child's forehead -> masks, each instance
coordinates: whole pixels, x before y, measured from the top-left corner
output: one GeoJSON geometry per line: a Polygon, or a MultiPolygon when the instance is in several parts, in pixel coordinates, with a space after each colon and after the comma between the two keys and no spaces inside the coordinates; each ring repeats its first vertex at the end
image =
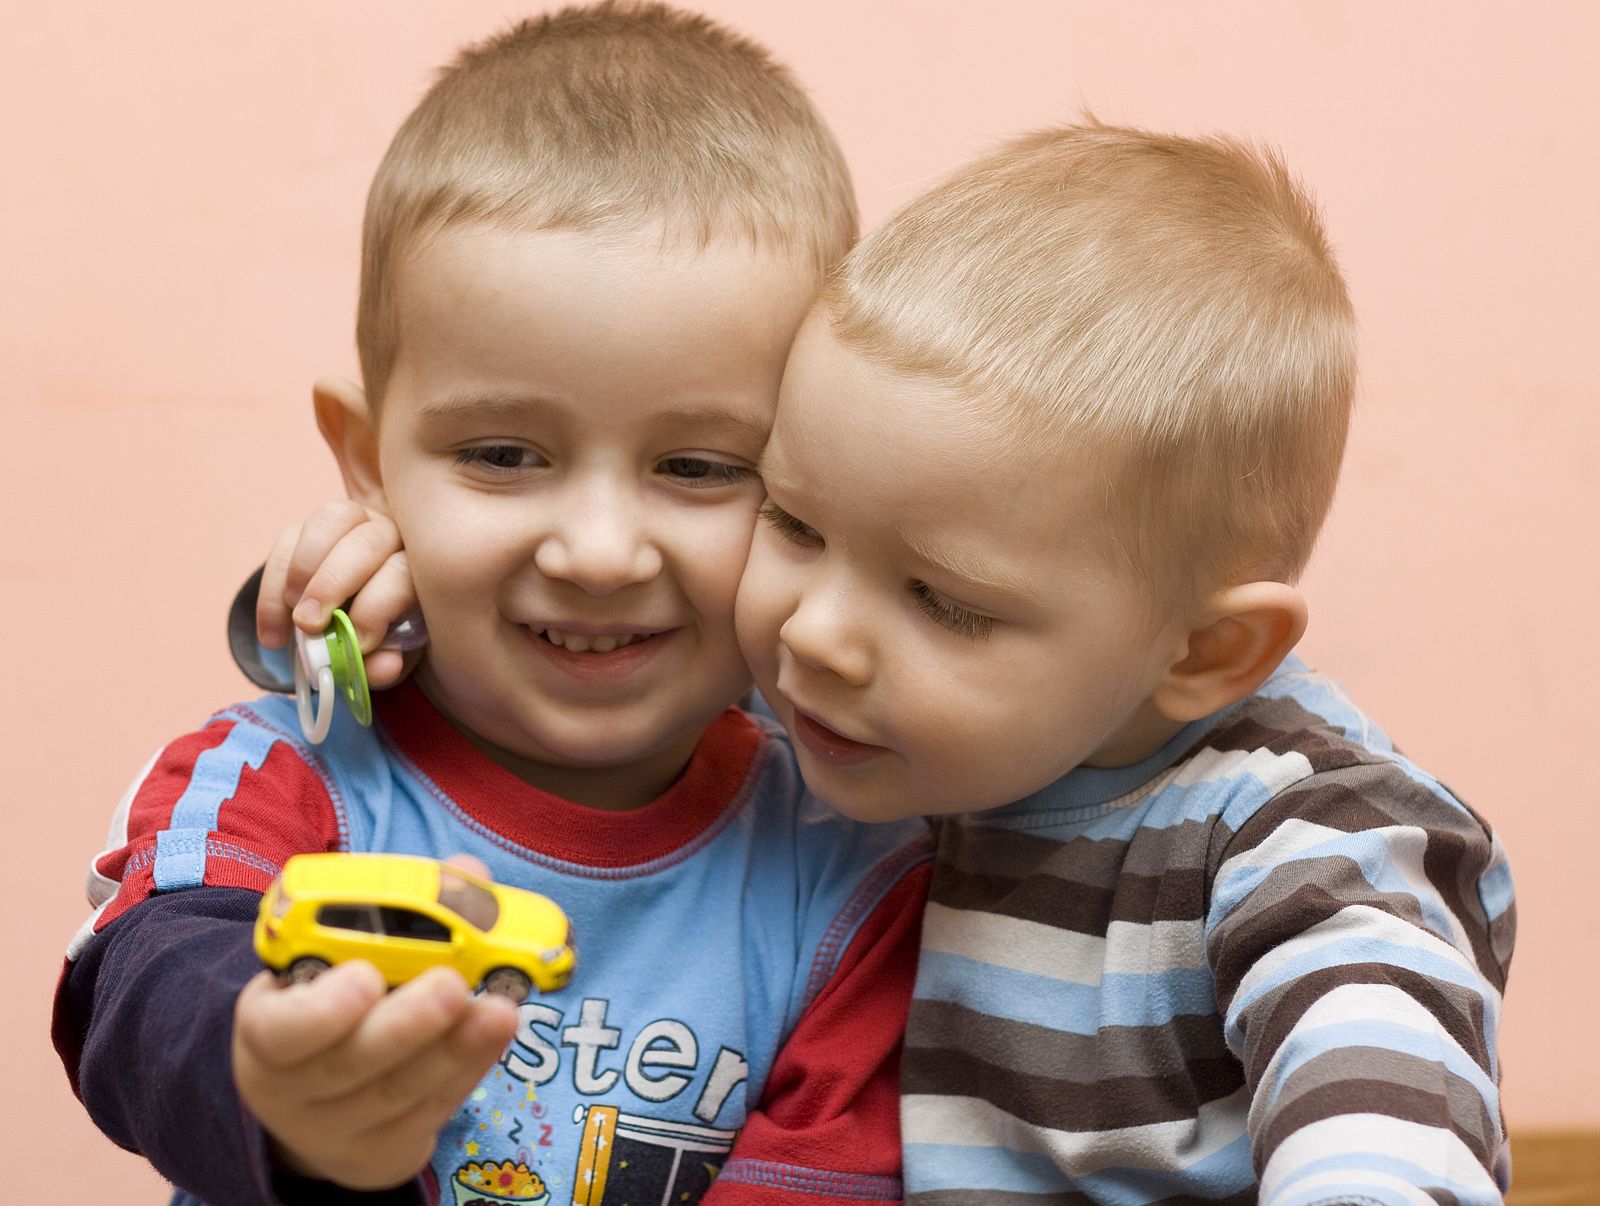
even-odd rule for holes
{"type": "MultiPolygon", "coordinates": [[[[631,428],[672,418],[730,416],[736,425],[767,431],[793,334],[810,300],[815,280],[788,261],[736,245],[661,249],[656,241],[638,235],[622,240],[569,231],[523,231],[475,223],[440,232],[417,250],[398,282],[395,359],[383,406],[426,419],[433,411],[525,413],[589,422],[597,427],[626,422],[631,428]]],[[[761,446],[740,436],[741,455],[755,456],[761,446]]]]}
{"type": "Polygon", "coordinates": [[[434,224],[417,232],[397,252],[396,270],[402,281],[424,271],[467,265],[476,271],[525,260],[535,261],[550,269],[623,282],[635,279],[640,272],[655,275],[704,269],[721,276],[804,279],[814,292],[818,272],[805,256],[734,233],[701,237],[665,216],[645,222],[602,222],[589,226],[546,226],[520,222],[514,214],[501,217],[462,219],[434,224]]]}

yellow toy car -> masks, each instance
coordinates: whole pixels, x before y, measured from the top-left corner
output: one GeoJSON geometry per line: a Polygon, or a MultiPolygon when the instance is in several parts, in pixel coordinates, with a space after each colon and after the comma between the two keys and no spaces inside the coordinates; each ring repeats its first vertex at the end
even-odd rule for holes
{"type": "Polygon", "coordinates": [[[325,853],[294,855],[263,898],[254,932],[254,947],[262,962],[290,983],[310,980],[334,963],[357,958],[372,962],[393,987],[436,965],[454,966],[469,983],[521,1003],[535,986],[543,993],[566,986],[576,963],[571,926],[561,908],[542,895],[483,880],[453,865],[412,855],[325,853]]]}

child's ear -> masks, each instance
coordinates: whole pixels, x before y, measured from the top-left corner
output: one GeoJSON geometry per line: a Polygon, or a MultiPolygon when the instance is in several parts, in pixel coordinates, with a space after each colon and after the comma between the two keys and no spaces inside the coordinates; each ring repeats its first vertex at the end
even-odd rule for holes
{"type": "Polygon", "coordinates": [[[1251,693],[1266,680],[1298,642],[1305,630],[1308,614],[1303,595],[1292,585],[1275,582],[1254,582],[1227,588],[1208,601],[1196,626],[1189,632],[1186,647],[1151,698],[1159,710],[1170,719],[1185,723],[1218,711],[1251,693]]]}
{"type": "Polygon", "coordinates": [[[387,513],[378,455],[377,431],[361,387],[343,377],[324,377],[313,384],[314,407],[319,430],[337,460],[348,496],[369,507],[387,513]]]}

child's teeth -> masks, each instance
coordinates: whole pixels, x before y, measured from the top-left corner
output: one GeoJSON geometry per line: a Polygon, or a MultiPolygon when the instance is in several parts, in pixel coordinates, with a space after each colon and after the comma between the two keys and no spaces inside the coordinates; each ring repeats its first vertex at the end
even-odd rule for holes
{"type": "Polygon", "coordinates": [[[577,653],[588,652],[608,653],[642,639],[639,634],[611,635],[598,636],[591,638],[554,629],[546,629],[543,634],[550,642],[568,651],[577,653]]]}

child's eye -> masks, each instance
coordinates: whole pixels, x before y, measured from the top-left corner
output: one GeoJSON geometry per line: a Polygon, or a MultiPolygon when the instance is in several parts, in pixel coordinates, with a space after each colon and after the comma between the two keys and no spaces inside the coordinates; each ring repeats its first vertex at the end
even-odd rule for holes
{"type": "Polygon", "coordinates": [[[657,472],[686,485],[699,488],[738,484],[745,482],[754,477],[753,470],[739,465],[696,456],[677,456],[664,459],[657,464],[657,472]]]}
{"type": "Polygon", "coordinates": [[[774,528],[785,538],[801,545],[820,547],[823,543],[820,534],[814,529],[783,510],[769,499],[763,503],[759,510],[760,518],[774,528]]]}
{"type": "Polygon", "coordinates": [[[458,465],[477,469],[497,474],[508,474],[539,466],[544,461],[535,450],[519,445],[509,444],[491,444],[466,447],[456,451],[454,459],[458,465]]]}
{"type": "Polygon", "coordinates": [[[993,618],[969,610],[944,598],[924,583],[912,581],[911,590],[919,608],[934,621],[960,635],[975,640],[986,638],[992,633],[995,623],[993,618]]]}

